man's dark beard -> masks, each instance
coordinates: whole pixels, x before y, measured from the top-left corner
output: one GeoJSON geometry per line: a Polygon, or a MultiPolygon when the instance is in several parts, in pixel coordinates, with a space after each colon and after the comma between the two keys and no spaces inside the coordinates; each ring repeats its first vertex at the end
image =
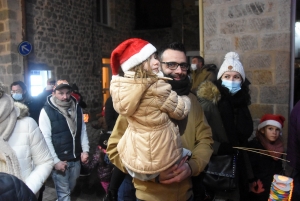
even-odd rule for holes
{"type": "MultiPolygon", "coordinates": [[[[172,90],[176,92],[177,94],[181,96],[182,95],[188,95],[190,92],[190,86],[191,88],[189,77],[187,76],[182,80],[169,80],[168,83],[172,86],[172,90]]],[[[165,75],[165,77],[167,77],[174,78],[171,75],[165,75]]]]}

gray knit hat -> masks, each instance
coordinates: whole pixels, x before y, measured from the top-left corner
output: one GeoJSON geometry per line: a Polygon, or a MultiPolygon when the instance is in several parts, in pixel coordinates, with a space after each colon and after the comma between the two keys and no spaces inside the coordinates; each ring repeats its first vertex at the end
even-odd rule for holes
{"type": "Polygon", "coordinates": [[[245,79],[245,74],[244,69],[239,59],[239,55],[235,52],[228,52],[225,56],[224,61],[220,68],[218,73],[217,78],[218,79],[226,72],[231,71],[239,72],[242,77],[244,83],[245,79]]]}

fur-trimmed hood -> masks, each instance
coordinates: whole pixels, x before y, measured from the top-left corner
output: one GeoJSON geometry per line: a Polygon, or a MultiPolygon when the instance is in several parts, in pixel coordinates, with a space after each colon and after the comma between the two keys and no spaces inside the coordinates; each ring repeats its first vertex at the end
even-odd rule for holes
{"type": "Polygon", "coordinates": [[[196,92],[197,97],[201,100],[204,99],[213,102],[215,104],[217,104],[221,97],[221,94],[216,85],[214,84],[210,81],[205,81],[201,83],[196,92]]]}
{"type": "Polygon", "coordinates": [[[29,110],[27,106],[26,105],[19,102],[14,102],[15,110],[17,111],[17,115],[18,119],[21,119],[25,117],[29,116],[29,110]]]}

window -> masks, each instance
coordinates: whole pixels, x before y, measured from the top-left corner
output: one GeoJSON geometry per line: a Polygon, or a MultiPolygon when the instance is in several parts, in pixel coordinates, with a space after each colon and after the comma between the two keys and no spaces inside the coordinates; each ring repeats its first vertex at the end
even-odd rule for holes
{"type": "Polygon", "coordinates": [[[30,73],[30,86],[31,96],[36,96],[43,92],[44,88],[46,87],[48,78],[52,77],[51,76],[51,71],[43,70],[31,70],[30,73]]]}
{"type": "Polygon", "coordinates": [[[110,95],[109,91],[111,75],[110,64],[110,58],[102,58],[102,81],[103,97],[103,103],[105,103],[107,99],[110,95]]]}
{"type": "Polygon", "coordinates": [[[109,4],[109,0],[97,0],[97,17],[96,21],[101,23],[102,24],[106,25],[110,25],[110,15],[109,4]]]}
{"type": "Polygon", "coordinates": [[[137,0],[135,1],[136,5],[136,27],[134,27],[138,30],[149,29],[155,29],[171,27],[172,26],[171,9],[171,0],[137,0]]]}

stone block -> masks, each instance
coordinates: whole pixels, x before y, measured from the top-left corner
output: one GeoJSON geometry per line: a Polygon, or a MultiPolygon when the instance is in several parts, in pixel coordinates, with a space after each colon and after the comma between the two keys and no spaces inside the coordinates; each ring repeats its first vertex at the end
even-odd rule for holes
{"type": "Polygon", "coordinates": [[[268,50],[274,50],[276,49],[285,50],[289,51],[290,45],[290,33],[274,33],[270,34],[267,34],[262,37],[261,45],[261,49],[268,50]]]}
{"type": "Polygon", "coordinates": [[[0,43],[7,42],[11,41],[10,40],[10,33],[8,32],[4,32],[0,33],[0,43]]]}
{"type": "Polygon", "coordinates": [[[273,114],[274,112],[274,106],[270,104],[251,104],[249,107],[249,109],[251,113],[252,118],[255,119],[259,119],[265,114],[273,114]]]}
{"type": "Polygon", "coordinates": [[[248,22],[248,31],[253,32],[261,32],[265,30],[265,31],[274,30],[276,28],[275,17],[270,17],[266,18],[259,18],[249,19],[248,22]]]}
{"type": "Polygon", "coordinates": [[[6,74],[6,67],[2,65],[0,67],[0,74],[6,74]]]}
{"type": "Polygon", "coordinates": [[[11,63],[11,58],[10,54],[5,54],[7,55],[1,55],[0,58],[0,63],[3,64],[11,63]]]}
{"type": "Polygon", "coordinates": [[[6,45],[4,44],[0,44],[0,54],[2,54],[6,52],[6,45]]]}
{"type": "Polygon", "coordinates": [[[14,75],[14,76],[22,73],[22,67],[16,64],[11,64],[13,65],[9,64],[7,67],[7,74],[11,74],[14,75]]]}
{"type": "Polygon", "coordinates": [[[0,12],[0,20],[5,20],[9,19],[11,20],[15,20],[17,19],[17,15],[15,11],[9,10],[3,10],[1,11],[0,12]]]}
{"type": "MultiPolygon", "coordinates": [[[[290,28],[290,24],[291,16],[290,18],[291,8],[291,2],[286,0],[284,1],[278,1],[278,21],[280,29],[285,30],[289,30],[290,28]]],[[[297,2],[298,4],[298,1],[297,2]]]]}
{"type": "Polygon", "coordinates": [[[237,38],[236,43],[235,42],[236,49],[244,51],[254,50],[258,48],[258,40],[257,36],[245,35],[247,36],[243,36],[239,38],[237,38]]]}
{"type": "Polygon", "coordinates": [[[4,23],[0,23],[0,32],[4,32],[5,30],[4,23]]]}
{"type": "Polygon", "coordinates": [[[225,34],[232,34],[244,32],[246,31],[248,24],[247,26],[247,21],[244,19],[240,19],[242,20],[232,20],[228,22],[221,23],[220,26],[220,33],[225,34]]]}
{"type": "Polygon", "coordinates": [[[272,64],[272,57],[269,53],[265,53],[261,52],[260,53],[256,53],[249,55],[249,58],[248,56],[245,63],[244,61],[244,65],[251,69],[264,69],[269,68],[272,64]]]}
{"type": "Polygon", "coordinates": [[[264,12],[265,8],[265,4],[262,2],[252,2],[254,3],[245,4],[241,4],[228,7],[228,17],[231,18],[237,18],[252,15],[260,15],[264,12]]]}
{"type": "Polygon", "coordinates": [[[290,52],[279,51],[277,52],[276,53],[275,72],[275,84],[287,84],[287,86],[290,82],[290,52]]]}
{"type": "Polygon", "coordinates": [[[63,73],[63,68],[61,67],[57,67],[56,70],[56,75],[62,75],[63,73]]]}
{"type": "Polygon", "coordinates": [[[69,83],[70,81],[71,80],[69,75],[61,75],[61,78],[59,79],[67,80],[69,83]]]}
{"type": "Polygon", "coordinates": [[[262,86],[260,89],[260,103],[273,104],[288,104],[289,98],[289,90],[286,90],[290,87],[286,86],[262,86]]]}
{"type": "Polygon", "coordinates": [[[216,39],[207,40],[205,43],[205,47],[208,52],[218,52],[223,51],[227,52],[231,50],[230,41],[229,39],[221,38],[214,38],[216,39]]]}
{"type": "Polygon", "coordinates": [[[272,71],[266,70],[255,70],[254,72],[253,70],[252,84],[257,85],[271,85],[273,82],[272,71]]]}
{"type": "Polygon", "coordinates": [[[217,31],[217,18],[216,14],[217,14],[216,10],[205,10],[204,13],[204,36],[206,37],[210,37],[216,35],[217,31]]]}
{"type": "Polygon", "coordinates": [[[254,86],[250,85],[249,88],[250,89],[251,101],[253,103],[257,103],[258,101],[258,88],[254,86]]]}
{"type": "MultiPolygon", "coordinates": [[[[253,75],[252,71],[245,71],[246,78],[250,81],[251,85],[252,83],[253,75]]],[[[245,66],[244,67],[245,69],[245,66]]]]}
{"type": "Polygon", "coordinates": [[[285,120],[282,133],[282,136],[285,142],[287,142],[288,131],[289,119],[289,106],[287,105],[276,105],[275,110],[275,114],[279,114],[285,117],[285,120]]]}

